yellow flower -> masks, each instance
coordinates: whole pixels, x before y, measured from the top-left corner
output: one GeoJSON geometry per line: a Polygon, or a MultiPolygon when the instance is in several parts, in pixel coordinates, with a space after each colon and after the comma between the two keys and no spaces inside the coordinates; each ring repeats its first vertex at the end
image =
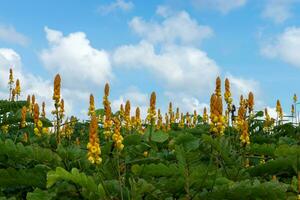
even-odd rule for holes
{"type": "Polygon", "coordinates": [[[144,151],[143,154],[144,157],[148,157],[148,151],[144,151]]]}
{"type": "Polygon", "coordinates": [[[298,98],[297,100],[297,96],[298,95],[294,94],[293,99],[294,103],[298,103],[297,102],[298,98]]]}
{"type": "Polygon", "coordinates": [[[13,84],[14,83],[13,72],[12,68],[10,68],[9,79],[9,84],[13,84]]]}
{"type": "Polygon", "coordinates": [[[111,128],[112,126],[111,111],[110,103],[108,99],[109,91],[109,86],[107,82],[104,89],[103,104],[105,113],[103,126],[104,130],[105,138],[108,140],[112,133],[111,128]]]}
{"type": "Polygon", "coordinates": [[[114,121],[114,133],[112,137],[112,138],[114,142],[114,144],[118,151],[122,151],[122,150],[124,147],[123,143],[122,145],[123,140],[123,136],[122,138],[120,131],[121,131],[121,125],[119,120],[116,116],[113,121],[114,121]]]}
{"type": "Polygon", "coordinates": [[[252,112],[254,108],[254,96],[252,92],[249,92],[248,99],[248,105],[249,113],[253,113],[252,112]]]}
{"type": "Polygon", "coordinates": [[[61,83],[61,78],[59,74],[58,73],[55,77],[54,82],[54,86],[53,101],[54,99],[56,103],[59,103],[60,99],[60,95],[61,83]]]}
{"type": "Polygon", "coordinates": [[[9,133],[8,132],[9,125],[2,125],[1,128],[2,132],[5,134],[9,133]]]}
{"type": "Polygon", "coordinates": [[[43,102],[42,105],[42,111],[41,115],[44,119],[46,117],[45,106],[45,102],[43,102]]]}
{"type": "Polygon", "coordinates": [[[89,135],[89,143],[87,144],[88,152],[88,160],[92,163],[100,164],[102,160],[100,157],[101,153],[100,144],[99,146],[98,128],[98,120],[96,116],[94,115],[92,115],[90,124],[89,135]]]}
{"type": "Polygon", "coordinates": [[[27,110],[26,106],[23,106],[21,112],[21,120],[20,127],[23,128],[26,126],[26,116],[27,110]]]}
{"type": "Polygon", "coordinates": [[[49,133],[49,129],[47,127],[43,127],[42,129],[42,133],[45,134],[45,135],[49,133]]]}
{"type": "Polygon", "coordinates": [[[38,120],[37,126],[38,128],[42,128],[43,124],[41,120],[38,120]]]}
{"type": "Polygon", "coordinates": [[[131,123],[130,113],[131,105],[130,107],[130,102],[131,101],[127,100],[125,106],[125,126],[126,130],[130,131],[131,129],[132,124],[131,123]]]}
{"type": "Polygon", "coordinates": [[[215,94],[219,97],[221,97],[221,80],[219,76],[218,76],[216,80],[216,85],[215,94]]]}
{"type": "Polygon", "coordinates": [[[34,129],[34,134],[39,137],[41,136],[39,129],[36,127],[34,129]]]}
{"type": "Polygon", "coordinates": [[[16,82],[15,92],[18,98],[19,94],[20,96],[21,91],[20,82],[18,78],[16,82]]]}
{"type": "Polygon", "coordinates": [[[155,92],[153,92],[151,93],[150,102],[150,106],[148,110],[147,120],[151,123],[149,124],[154,124],[156,119],[156,96],[155,92]]]}
{"type": "Polygon", "coordinates": [[[243,146],[250,144],[250,141],[248,129],[248,123],[245,119],[243,122],[241,133],[240,139],[242,143],[242,145],[245,145],[243,146]]]}
{"type": "Polygon", "coordinates": [[[214,134],[218,136],[222,136],[224,134],[225,126],[226,126],[224,118],[222,114],[223,112],[222,97],[217,95],[218,94],[214,94],[211,96],[210,103],[210,113],[211,111],[210,117],[211,121],[210,126],[210,131],[214,134]]]}
{"type": "Polygon", "coordinates": [[[90,116],[94,114],[95,112],[95,108],[94,97],[91,93],[90,95],[90,99],[89,104],[90,102],[88,115],[90,116]]]}
{"type": "Polygon", "coordinates": [[[39,108],[38,104],[34,104],[33,111],[34,111],[33,115],[34,121],[34,125],[35,123],[36,127],[39,120],[39,108]]]}

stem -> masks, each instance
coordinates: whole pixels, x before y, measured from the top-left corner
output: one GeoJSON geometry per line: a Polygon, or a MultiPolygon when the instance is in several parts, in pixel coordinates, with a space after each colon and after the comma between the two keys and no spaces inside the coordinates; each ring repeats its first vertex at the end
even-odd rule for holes
{"type": "Polygon", "coordinates": [[[119,152],[117,152],[117,156],[118,170],[118,176],[119,184],[120,188],[121,198],[123,200],[123,194],[122,183],[121,176],[120,167],[120,163],[119,152]]]}

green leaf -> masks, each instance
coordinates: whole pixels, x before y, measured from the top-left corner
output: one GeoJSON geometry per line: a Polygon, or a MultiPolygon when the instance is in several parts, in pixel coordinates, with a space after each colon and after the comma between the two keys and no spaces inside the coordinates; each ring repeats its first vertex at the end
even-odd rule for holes
{"type": "Polygon", "coordinates": [[[169,136],[168,134],[162,131],[156,131],[152,133],[152,141],[160,143],[166,142],[164,141],[168,140],[169,136]]]}

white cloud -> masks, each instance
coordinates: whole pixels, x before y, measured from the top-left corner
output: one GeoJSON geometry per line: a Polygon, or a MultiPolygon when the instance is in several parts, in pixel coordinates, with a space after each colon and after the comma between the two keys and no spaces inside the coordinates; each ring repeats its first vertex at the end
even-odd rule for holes
{"type": "Polygon", "coordinates": [[[243,6],[246,4],[247,0],[192,0],[193,5],[198,8],[202,10],[207,8],[216,10],[224,14],[225,14],[233,10],[243,6]]]}
{"type": "Polygon", "coordinates": [[[269,58],[276,58],[284,61],[294,66],[299,67],[300,67],[300,58],[298,54],[300,50],[300,28],[298,27],[290,27],[285,29],[283,33],[278,35],[274,40],[265,44],[261,49],[261,54],[269,58]]]}
{"type": "Polygon", "coordinates": [[[134,7],[134,5],[131,1],[117,0],[107,5],[102,5],[98,7],[98,12],[105,15],[117,10],[121,10],[122,11],[127,12],[131,11],[134,7]]]}
{"type": "Polygon", "coordinates": [[[175,45],[171,46],[166,46],[158,53],[156,53],[153,45],[147,42],[143,41],[136,45],[125,45],[118,48],[113,55],[114,63],[119,66],[125,66],[129,68],[136,67],[142,67],[146,69],[164,83],[167,88],[177,90],[183,90],[188,93],[197,94],[206,91],[213,86],[215,77],[219,74],[219,69],[216,63],[206,55],[206,53],[197,48],[180,46],[175,45]]]}
{"type": "Polygon", "coordinates": [[[276,23],[282,23],[292,16],[291,8],[294,3],[300,2],[299,0],[267,0],[265,7],[262,13],[263,17],[270,19],[276,23]]]}
{"type": "MultiPolygon", "coordinates": [[[[9,69],[13,68],[14,80],[19,79],[21,84],[21,95],[20,99],[26,100],[27,95],[35,95],[37,102],[41,105],[42,101],[46,103],[46,112],[49,119],[52,119],[52,115],[51,112],[54,108],[52,97],[53,91],[53,80],[46,80],[38,76],[24,71],[22,64],[21,56],[16,52],[12,49],[0,48],[0,97],[3,99],[8,99],[9,95],[8,83],[9,75],[9,69]]],[[[82,115],[78,115],[79,109],[83,107],[87,109],[88,100],[89,94],[85,91],[70,89],[63,87],[61,93],[62,97],[65,101],[65,109],[68,116],[72,115],[76,115],[81,118],[85,117],[82,115]],[[86,99],[86,104],[81,103],[86,99]]]]}
{"type": "Polygon", "coordinates": [[[133,31],[145,40],[146,40],[154,44],[159,43],[167,43],[171,44],[176,43],[187,44],[191,45],[200,43],[202,40],[212,36],[213,32],[211,28],[203,25],[199,25],[196,20],[192,19],[187,12],[183,11],[175,13],[169,16],[170,13],[166,14],[167,10],[162,10],[162,7],[158,7],[157,12],[158,13],[165,16],[164,20],[160,23],[154,22],[147,22],[143,20],[143,19],[139,17],[135,17],[131,20],[129,24],[133,31]]]}
{"type": "Polygon", "coordinates": [[[129,100],[131,105],[131,115],[135,115],[135,111],[138,106],[140,109],[142,119],[146,119],[145,118],[147,115],[147,111],[149,104],[150,95],[140,92],[137,88],[131,87],[133,88],[130,88],[118,97],[117,99],[113,99],[112,102],[112,111],[114,112],[119,111],[121,103],[124,107],[125,108],[126,101],[129,100]]]}
{"type": "Polygon", "coordinates": [[[102,86],[108,80],[112,77],[112,71],[108,53],[106,51],[93,48],[90,43],[90,42],[86,37],[85,33],[79,32],[72,33],[66,36],[63,36],[62,32],[56,30],[50,29],[46,27],[45,30],[47,39],[49,44],[49,48],[44,50],[40,53],[40,57],[45,67],[54,74],[59,72],[64,81],[64,85],[69,88],[86,88],[90,85],[88,83],[94,84],[97,86],[102,86]]]}
{"type": "Polygon", "coordinates": [[[8,42],[25,46],[26,45],[28,44],[29,40],[26,36],[21,33],[17,32],[13,26],[9,25],[0,25],[0,40],[5,41],[3,42],[8,42]]]}

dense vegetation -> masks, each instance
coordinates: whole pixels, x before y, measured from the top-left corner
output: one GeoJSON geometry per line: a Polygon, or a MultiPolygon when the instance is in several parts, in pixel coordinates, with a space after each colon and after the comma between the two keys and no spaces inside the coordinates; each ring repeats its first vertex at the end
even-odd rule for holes
{"type": "Polygon", "coordinates": [[[21,90],[19,80],[14,84],[13,75],[11,70],[9,86],[10,90],[9,100],[0,100],[0,199],[119,199],[196,199],[229,199],[244,200],[255,199],[300,199],[300,127],[295,116],[297,99],[295,95],[290,121],[285,121],[279,100],[277,104],[278,119],[272,119],[266,111],[254,111],[254,96],[251,92],[247,99],[241,98],[238,111],[232,103],[229,80],[226,80],[224,98],[227,106],[223,108],[223,101],[221,91],[221,79],[217,79],[215,93],[211,96],[210,113],[205,110],[200,117],[195,110],[193,114],[181,114],[178,108],[174,113],[171,102],[164,118],[156,106],[156,95],[152,92],[147,118],[141,121],[139,107],[134,116],[130,115],[130,101],[126,102],[125,109],[122,104],[118,112],[112,113],[109,100],[109,85],[106,85],[101,109],[96,109],[93,95],[90,96],[90,106],[88,112],[90,120],[82,122],[73,117],[68,119],[64,115],[64,104],[60,92],[60,75],[55,76],[53,97],[55,109],[52,113],[56,120],[50,121],[46,116],[44,103],[41,112],[33,96],[24,101],[18,99],[21,90]]]}

